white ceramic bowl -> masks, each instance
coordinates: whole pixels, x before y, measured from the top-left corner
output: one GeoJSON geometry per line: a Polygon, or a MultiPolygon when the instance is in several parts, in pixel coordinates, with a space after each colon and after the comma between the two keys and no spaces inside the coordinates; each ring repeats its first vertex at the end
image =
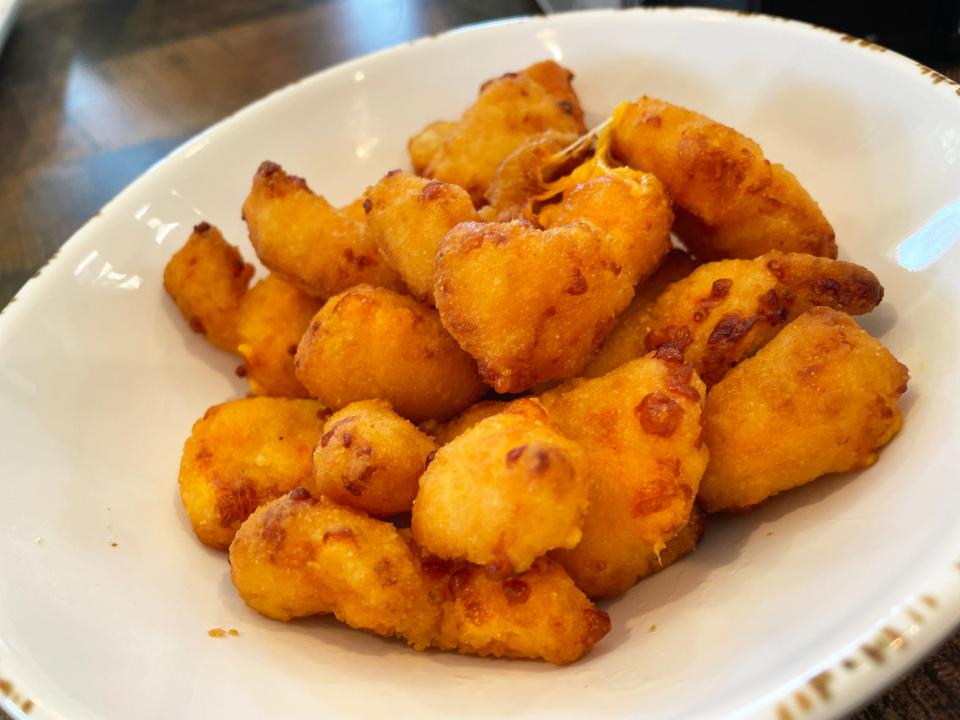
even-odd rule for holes
{"type": "Polygon", "coordinates": [[[633,718],[822,718],[850,711],[923,657],[952,629],[960,608],[957,363],[958,192],[960,176],[960,91],[952,83],[893,53],[793,21],[702,11],[598,12],[488,25],[413,43],[333,68],[269,96],[185,145],[122,193],[70,240],[54,262],[24,288],[0,320],[0,699],[9,712],[29,698],[32,718],[247,718],[321,716],[629,716],[633,718]],[[623,99],[646,93],[694,108],[747,133],[800,177],[834,224],[843,255],[871,267],[887,287],[887,300],[864,324],[912,368],[905,429],[869,471],[825,480],[775,499],[749,515],[713,519],[698,552],[608,604],[614,629],[586,659],[568,667],[420,652],[322,620],[280,625],[248,611],[230,586],[225,558],[196,542],[180,506],[175,482],[182,441],[206,407],[246,391],[232,371],[237,362],[190,332],[161,288],[162,265],[199,219],[214,222],[251,257],[239,211],[255,167],[266,157],[279,162],[335,201],[346,202],[389,168],[406,165],[405,139],[431,119],[455,116],[471,101],[481,80],[550,56],[576,70],[576,88],[594,121],[623,99]],[[209,638],[212,627],[238,628],[240,637],[209,638]]]}

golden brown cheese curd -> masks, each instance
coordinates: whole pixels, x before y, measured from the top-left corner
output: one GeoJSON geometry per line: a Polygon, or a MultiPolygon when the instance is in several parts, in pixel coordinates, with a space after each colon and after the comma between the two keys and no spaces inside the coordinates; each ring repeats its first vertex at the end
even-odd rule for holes
{"type": "Polygon", "coordinates": [[[401,279],[381,258],[375,242],[366,236],[363,223],[357,219],[356,202],[341,210],[335,208],[323,197],[313,193],[302,178],[289,175],[276,163],[263,162],[255,175],[251,191],[243,206],[243,217],[247,224],[251,241],[259,258],[267,268],[305,293],[324,299],[360,283],[402,289],[401,279]]]}
{"type": "Polygon", "coordinates": [[[608,614],[595,609],[588,599],[576,586],[561,565],[545,557],[538,558],[526,573],[508,578],[493,578],[484,568],[466,563],[453,563],[428,556],[423,562],[425,574],[435,596],[444,598],[442,622],[436,645],[443,649],[455,649],[464,654],[499,657],[538,658],[560,665],[575,661],[610,631],[611,623],[608,614]]]}
{"type": "Polygon", "coordinates": [[[443,143],[458,127],[458,122],[452,121],[436,121],[429,124],[418,134],[410,138],[408,142],[408,150],[415,175],[423,175],[428,165],[443,143]]]}
{"type": "Polygon", "coordinates": [[[445,445],[486,418],[501,412],[509,405],[509,401],[493,400],[485,400],[472,405],[462,413],[446,423],[435,423],[422,428],[425,432],[429,432],[440,446],[445,445]]]}
{"type": "Polygon", "coordinates": [[[738,362],[755,352],[779,332],[783,325],[812,307],[826,306],[852,314],[863,314],[873,309],[883,298],[883,288],[874,274],[859,265],[809,255],[772,252],[753,260],[725,260],[702,265],[686,278],[671,285],[658,297],[652,311],[651,328],[646,341],[648,350],[668,344],[681,351],[709,386],[717,382],[738,362]]]}
{"type": "Polygon", "coordinates": [[[365,227],[367,218],[366,197],[361,196],[345,206],[339,209],[339,212],[346,217],[360,223],[365,227]]]}
{"type": "Polygon", "coordinates": [[[523,212],[531,199],[546,190],[541,173],[543,167],[547,160],[576,140],[576,134],[548,131],[542,134],[532,137],[526,141],[502,161],[486,193],[486,198],[489,204],[480,211],[484,220],[509,221],[523,216],[523,212]]]}
{"type": "Polygon", "coordinates": [[[562,563],[576,583],[590,597],[606,597],[623,592],[650,569],[650,555],[661,553],[689,520],[709,452],[702,440],[701,408],[706,387],[674,350],[668,348],[628,363],[600,378],[569,383],[562,389],[545,394],[541,399],[559,431],[582,445],[587,454],[591,489],[581,542],[573,549],[554,551],[553,556],[562,563]]]}
{"type": "Polygon", "coordinates": [[[226,549],[240,525],[258,506],[310,481],[312,474],[312,452],[323,433],[323,426],[327,413],[321,404],[313,400],[276,398],[254,398],[231,401],[211,407],[195,425],[185,444],[180,467],[179,484],[182,502],[197,536],[204,544],[217,549],[226,549]]]}
{"type": "Polygon", "coordinates": [[[323,305],[322,301],[308,295],[271,273],[254,286],[245,296],[237,317],[238,351],[245,361],[242,370],[253,394],[280,397],[308,397],[307,391],[296,377],[294,367],[294,358],[299,342],[313,317],[323,305]]]}
{"type": "Polygon", "coordinates": [[[424,471],[428,457],[437,449],[436,443],[407,420],[396,414],[387,401],[369,400],[352,403],[332,415],[326,422],[323,435],[314,452],[314,479],[307,487],[314,495],[323,495],[340,504],[366,512],[375,517],[386,517],[410,511],[417,493],[419,479],[424,471]]]}
{"type": "Polygon", "coordinates": [[[476,205],[484,203],[484,195],[503,159],[529,138],[549,130],[579,134],[584,132],[583,115],[576,95],[571,86],[572,73],[554,62],[546,61],[529,67],[518,73],[509,73],[484,83],[477,100],[454,126],[431,124],[423,131],[426,135],[412,138],[409,145],[415,168],[420,167],[424,176],[456,184],[467,190],[476,205]],[[432,154],[424,164],[426,154],[432,150],[432,154]]]}
{"type": "Polygon", "coordinates": [[[553,225],[543,230],[525,221],[459,224],[444,237],[437,260],[436,301],[443,323],[460,345],[477,359],[482,378],[499,392],[519,392],[546,381],[570,377],[580,372],[630,301],[637,282],[652,273],[669,248],[669,229],[672,216],[668,201],[656,179],[628,170],[594,178],[567,192],[551,216],[553,225]]]}
{"type": "Polygon", "coordinates": [[[619,311],[628,306],[634,285],[623,278],[614,255],[606,249],[603,235],[593,226],[582,222],[544,231],[522,220],[508,223],[462,223],[444,237],[437,263],[436,303],[444,325],[461,346],[476,358],[482,379],[500,393],[519,392],[544,381],[576,375],[605,336],[619,311]]]}
{"type": "Polygon", "coordinates": [[[661,183],[654,176],[626,168],[615,168],[565,189],[560,202],[546,204],[538,214],[539,223],[548,228],[579,222],[587,222],[600,230],[605,239],[605,246],[619,258],[619,270],[635,284],[650,276],[654,272],[670,249],[669,232],[674,218],[668,198],[661,183]]]}
{"type": "Polygon", "coordinates": [[[185,245],[173,255],[164,270],[163,284],[194,331],[204,334],[217,347],[233,353],[237,350],[236,316],[254,271],[253,266],[245,262],[236,247],[226,242],[219,230],[208,223],[203,222],[195,226],[185,245]]]}
{"type": "Polygon", "coordinates": [[[297,376],[311,394],[332,409],[339,409],[352,402],[379,398],[387,400],[399,414],[415,422],[431,419],[446,419],[461,411],[482,396],[486,389],[478,376],[475,361],[462,350],[443,327],[436,311],[417,302],[413,298],[382,288],[360,285],[331,298],[316,315],[300,343],[295,360],[297,376]]]}
{"type": "Polygon", "coordinates": [[[244,603],[267,617],[283,621],[318,614],[333,613],[342,623],[388,637],[399,636],[416,649],[425,649],[433,642],[440,620],[440,608],[429,600],[418,557],[392,524],[373,519],[360,512],[312,496],[306,489],[298,488],[260,508],[243,524],[230,548],[231,577],[244,603]]]}
{"type": "Polygon", "coordinates": [[[420,480],[420,488],[413,509],[411,528],[416,542],[430,553],[442,558],[461,559],[489,567],[493,573],[524,572],[536,558],[553,548],[572,548],[579,542],[588,496],[587,474],[583,449],[554,430],[536,399],[518,401],[503,412],[485,419],[438,450],[420,480]],[[533,405],[525,411],[512,412],[514,405],[533,405]]]}
{"type": "Polygon", "coordinates": [[[790,324],[753,357],[743,361],[709,392],[705,412],[705,437],[712,454],[700,488],[700,501],[708,511],[747,509],[782,491],[808,483],[825,474],[865,468],[877,460],[879,449],[890,441],[903,424],[898,399],[907,390],[908,372],[882,344],[857,326],[847,315],[822,306],[808,311],[790,324]]]}
{"type": "Polygon", "coordinates": [[[652,311],[657,298],[670,284],[688,276],[700,263],[682,250],[674,248],[668,254],[661,265],[653,275],[638,285],[633,299],[627,309],[618,317],[615,325],[606,338],[602,346],[581,373],[583,377],[592,378],[601,376],[634,359],[647,353],[646,338],[652,328],[652,311]]]}
{"type": "Polygon", "coordinates": [[[752,258],[773,250],[805,253],[836,258],[837,252],[833,229],[815,202],[795,177],[781,165],[770,163],[756,143],[743,135],[700,114],[657,99],[643,97],[635,102],[622,105],[615,113],[612,129],[612,149],[614,156],[630,166],[656,175],[666,187],[677,207],[677,220],[674,230],[695,255],[707,259],[731,257],[752,258]]]}
{"type": "Polygon", "coordinates": [[[231,573],[234,585],[247,605],[265,616],[284,621],[298,617],[331,613],[351,627],[368,630],[380,635],[401,637],[417,650],[432,647],[470,654],[544,659],[557,665],[577,660],[610,630],[608,614],[596,610],[559,565],[541,557],[527,573],[503,580],[491,578],[480,567],[428,557],[392,525],[323,499],[314,499],[307,490],[300,488],[260,508],[242,526],[230,548],[231,573]]]}
{"type": "Polygon", "coordinates": [[[665,546],[658,552],[646,547],[640,550],[632,562],[631,573],[636,573],[636,582],[665,569],[695,550],[704,535],[707,515],[701,508],[694,504],[689,520],[675,535],[665,542],[665,546]]]}
{"type": "Polygon", "coordinates": [[[414,297],[422,302],[433,306],[436,256],[443,236],[458,223],[477,219],[477,215],[468,194],[458,186],[436,180],[430,180],[394,170],[367,191],[367,233],[375,242],[386,262],[397,271],[414,297]]]}
{"type": "Polygon", "coordinates": [[[641,577],[657,572],[667,567],[696,549],[705,534],[707,513],[695,503],[687,523],[666,543],[664,549],[656,556],[656,564],[653,563],[649,573],[643,573],[641,577]]]}

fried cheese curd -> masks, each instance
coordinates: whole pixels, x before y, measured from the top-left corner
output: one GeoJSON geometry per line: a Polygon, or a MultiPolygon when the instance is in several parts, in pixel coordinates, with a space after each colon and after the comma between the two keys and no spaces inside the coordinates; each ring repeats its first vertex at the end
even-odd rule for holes
{"type": "Polygon", "coordinates": [[[429,180],[400,171],[392,171],[366,192],[367,234],[376,244],[388,265],[398,272],[412,295],[419,301],[430,305],[434,305],[435,264],[440,242],[448,231],[461,222],[476,220],[477,214],[468,194],[458,186],[436,180],[429,180]]]}
{"type": "Polygon", "coordinates": [[[526,399],[511,404],[504,411],[483,420],[439,449],[420,479],[420,487],[413,509],[411,527],[415,541],[430,553],[440,558],[463,559],[489,568],[493,574],[506,574],[526,571],[537,557],[554,548],[573,548],[579,541],[588,498],[586,459],[582,447],[553,430],[547,414],[536,400],[526,399]]]}
{"type": "Polygon", "coordinates": [[[581,377],[592,378],[602,376],[629,361],[646,354],[646,338],[652,327],[652,311],[657,298],[667,286],[689,275],[700,263],[683,250],[674,247],[667,255],[655,273],[637,286],[633,299],[625,311],[621,314],[600,348],[581,373],[581,377]]]}
{"type": "Polygon", "coordinates": [[[796,178],[781,165],[770,163],[756,143],[738,132],[695,112],[657,99],[643,97],[634,102],[624,103],[614,112],[612,130],[612,150],[615,157],[630,166],[656,175],[666,187],[676,205],[677,217],[674,230],[695,255],[707,259],[756,257],[772,250],[806,253],[833,258],[838,257],[834,231],[817,204],[796,178]]]}
{"type": "Polygon", "coordinates": [[[458,121],[436,121],[427,125],[422,131],[408,140],[408,149],[414,173],[418,175],[423,175],[428,165],[443,143],[458,127],[458,121]]]}
{"type": "Polygon", "coordinates": [[[824,307],[811,309],[792,322],[752,358],[743,361],[710,390],[705,409],[705,437],[712,454],[700,488],[700,501],[708,511],[748,509],[780,492],[811,482],[824,474],[865,468],[877,461],[879,451],[902,427],[902,415],[897,402],[908,386],[908,371],[880,342],[865,332],[846,314],[824,307]]]}
{"type": "Polygon", "coordinates": [[[312,395],[335,411],[352,402],[377,398],[387,400],[398,414],[415,422],[448,418],[463,410],[482,396],[486,390],[478,374],[475,361],[461,349],[444,328],[436,311],[406,296],[384,288],[359,285],[329,299],[314,318],[300,342],[295,359],[296,375],[312,395]]]}
{"type": "Polygon", "coordinates": [[[638,581],[650,576],[663,570],[693,551],[699,544],[705,533],[707,513],[695,503],[692,510],[688,521],[665,545],[658,553],[651,548],[642,548],[632,562],[632,572],[636,573],[638,581]]]}
{"type": "Polygon", "coordinates": [[[430,646],[436,634],[439,611],[430,601],[417,555],[392,524],[373,519],[362,513],[313,496],[305,488],[298,488],[259,508],[241,527],[230,548],[231,577],[245,604],[267,617],[283,621],[319,614],[333,613],[340,622],[384,636],[400,636],[418,650],[430,646]]]}
{"type": "Polygon", "coordinates": [[[531,66],[518,73],[509,73],[483,83],[478,98],[454,125],[433,123],[411,139],[408,146],[415,169],[425,177],[459,185],[469,193],[475,205],[483,205],[485,194],[502,160],[529,138],[549,130],[578,134],[585,131],[582,108],[571,84],[573,74],[553,61],[545,61],[531,66]]]}
{"type": "Polygon", "coordinates": [[[185,444],[180,466],[179,483],[181,498],[196,535],[205,545],[225,551],[243,521],[260,505],[310,481],[313,469],[312,452],[323,433],[323,426],[327,413],[321,404],[313,400],[263,397],[230,401],[210,408],[194,426],[185,444]]]}
{"type": "Polygon", "coordinates": [[[307,391],[295,376],[294,359],[298,344],[313,317],[323,305],[322,301],[304,293],[274,274],[270,274],[250,289],[244,298],[237,317],[238,351],[244,359],[242,374],[246,377],[252,394],[282,397],[308,397],[307,391]]]}
{"type": "Polygon", "coordinates": [[[486,418],[501,412],[509,405],[509,401],[497,400],[483,400],[471,406],[447,423],[431,423],[420,428],[426,432],[432,435],[440,446],[445,445],[486,418]]]}
{"type": "Polygon", "coordinates": [[[366,512],[372,516],[384,518],[410,511],[418,491],[418,482],[426,466],[427,458],[438,448],[434,440],[408,421],[395,413],[389,403],[383,400],[367,400],[350,404],[332,415],[326,422],[323,435],[314,452],[314,481],[305,487],[315,495],[323,495],[340,504],[366,512]]]}
{"type": "Polygon", "coordinates": [[[437,647],[466,654],[497,657],[540,658],[557,665],[567,664],[578,659],[609,632],[611,625],[609,614],[594,608],[587,597],[580,591],[560,564],[546,557],[538,558],[525,573],[506,578],[495,578],[480,566],[427,556],[421,561],[432,597],[441,600],[443,609],[437,647]]]}
{"type": "Polygon", "coordinates": [[[652,273],[669,249],[670,203],[657,179],[628,169],[618,169],[583,182],[563,193],[561,202],[552,207],[546,230],[520,219],[507,223],[461,223],[444,237],[437,259],[436,301],[443,323],[459,344],[477,360],[482,378],[498,392],[519,392],[546,381],[571,377],[581,371],[632,298],[635,284],[652,273]]]}
{"type": "MultiPolygon", "coordinates": [[[[540,397],[558,431],[582,445],[587,454],[590,492],[582,539],[576,547],[551,553],[589,597],[607,597],[624,592],[639,578],[655,570],[650,556],[673,560],[663,552],[689,521],[709,453],[702,439],[702,405],[706,387],[674,349],[668,348],[629,362],[601,378],[573,381],[540,397]]],[[[678,542],[674,551],[677,557],[696,543],[678,542]]]]}
{"type": "Polygon", "coordinates": [[[489,204],[480,210],[483,220],[496,221],[506,221],[523,217],[525,208],[532,198],[542,193],[546,188],[542,176],[542,168],[547,161],[577,139],[576,134],[553,131],[548,131],[527,140],[501,162],[485,196],[489,204]]]}
{"type": "Polygon", "coordinates": [[[397,289],[403,289],[401,278],[382,260],[375,242],[366,235],[363,222],[359,220],[355,202],[338,211],[323,197],[313,193],[302,178],[289,175],[277,164],[264,161],[256,171],[251,190],[244,203],[242,213],[248,227],[250,239],[261,262],[274,273],[307,294],[325,299],[355,285],[363,283],[397,289]]]}
{"type": "Polygon", "coordinates": [[[731,367],[763,346],[788,322],[812,307],[825,306],[851,314],[866,314],[879,304],[883,296],[883,288],[874,274],[859,265],[810,255],[775,252],[750,260],[726,260],[704,264],[685,278],[669,286],[658,298],[651,312],[651,328],[646,340],[648,351],[667,344],[680,350],[708,385],[717,384],[731,367]]]}
{"type": "Polygon", "coordinates": [[[163,286],[173,299],[193,330],[203,334],[217,347],[230,352],[236,352],[238,342],[235,318],[254,272],[253,266],[245,262],[237,248],[226,242],[219,230],[208,223],[203,222],[195,226],[185,245],[172,256],[164,269],[163,286]]]}
{"type": "Polygon", "coordinates": [[[542,558],[525,574],[504,580],[492,579],[479,567],[428,557],[391,524],[313,496],[301,487],[257,510],[242,526],[229,550],[233,583],[246,604],[267,617],[284,621],[311,615],[332,613],[349,626],[389,637],[400,637],[417,650],[433,647],[470,654],[544,659],[557,665],[577,660],[610,630],[608,615],[595,609],[558,564],[542,558]]]}

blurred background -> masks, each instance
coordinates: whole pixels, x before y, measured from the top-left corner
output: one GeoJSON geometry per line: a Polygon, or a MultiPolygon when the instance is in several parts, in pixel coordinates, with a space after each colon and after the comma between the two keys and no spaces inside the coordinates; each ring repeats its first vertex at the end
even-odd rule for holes
{"type": "MultiPolygon", "coordinates": [[[[475,22],[588,8],[667,4],[660,2],[573,0],[0,0],[0,72],[0,309],[73,232],[128,183],[192,135],[269,92],[335,63],[395,44],[475,22]]],[[[670,5],[698,5],[745,12],[760,12],[806,20],[896,49],[957,80],[960,76],[960,0],[913,0],[906,2],[787,0],[718,0],[670,5]]],[[[960,718],[960,641],[955,637],[937,656],[857,717],[861,720],[960,718]]]]}

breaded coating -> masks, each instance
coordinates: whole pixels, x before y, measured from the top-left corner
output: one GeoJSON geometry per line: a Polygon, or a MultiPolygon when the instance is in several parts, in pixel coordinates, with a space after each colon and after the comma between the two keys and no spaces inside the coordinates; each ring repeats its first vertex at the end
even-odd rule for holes
{"type": "Polygon", "coordinates": [[[682,527],[673,538],[669,540],[657,558],[657,562],[650,572],[640,576],[643,577],[661,570],[674,563],[696,549],[705,534],[707,514],[695,502],[687,524],[682,527]]]}
{"type": "Polygon", "coordinates": [[[264,397],[231,401],[211,407],[195,425],[185,444],[180,467],[179,482],[181,498],[196,535],[204,544],[217,549],[226,549],[243,521],[262,504],[310,481],[312,474],[312,451],[322,435],[327,412],[321,404],[313,400],[264,397]]]}
{"type": "Polygon", "coordinates": [[[564,190],[562,202],[546,204],[537,217],[544,227],[551,228],[579,222],[586,222],[599,229],[604,237],[606,248],[619,257],[619,267],[622,273],[636,285],[654,272],[670,249],[669,232],[674,218],[668,198],[661,183],[652,175],[625,168],[616,168],[564,190]]]}
{"type": "Polygon", "coordinates": [[[442,144],[457,128],[459,123],[454,121],[436,121],[429,124],[416,135],[410,138],[408,142],[408,150],[415,175],[422,175],[442,144]]]}
{"type": "Polygon", "coordinates": [[[372,516],[384,518],[411,510],[418,488],[418,481],[425,469],[428,456],[437,449],[437,444],[414,425],[394,412],[389,403],[383,400],[367,400],[350,404],[332,415],[326,422],[323,435],[314,452],[314,479],[307,487],[314,495],[323,495],[340,504],[366,512],[372,516]]]}
{"type": "Polygon", "coordinates": [[[707,259],[734,258],[753,258],[773,250],[806,253],[833,258],[838,257],[834,231],[817,204],[794,176],[781,165],[769,163],[756,143],[736,131],[689,110],[657,99],[642,97],[637,102],[623,104],[615,111],[612,132],[612,155],[630,166],[656,175],[666,187],[677,206],[677,220],[674,230],[695,255],[707,259]]]}
{"type": "Polygon", "coordinates": [[[700,507],[694,504],[688,521],[673,537],[668,540],[662,550],[658,553],[651,548],[643,547],[631,561],[631,573],[636,573],[636,581],[644,579],[665,569],[695,550],[704,535],[707,515],[700,507]]]}
{"type": "Polygon", "coordinates": [[[671,347],[630,362],[603,377],[571,383],[540,398],[558,429],[566,436],[580,443],[587,453],[591,486],[589,504],[581,541],[575,549],[554,551],[553,556],[562,563],[578,586],[590,597],[604,597],[622,593],[650,569],[650,553],[659,554],[688,522],[708,456],[707,446],[702,442],[701,414],[705,385],[671,347]]]}
{"type": "Polygon", "coordinates": [[[452,228],[461,222],[476,220],[477,214],[468,194],[458,186],[436,180],[429,180],[399,171],[392,171],[367,191],[367,234],[376,244],[386,262],[397,271],[414,297],[425,304],[433,305],[436,257],[442,237],[452,228]]]}
{"type": "Polygon", "coordinates": [[[705,409],[705,437],[712,454],[700,488],[700,501],[708,511],[747,509],[784,490],[802,485],[828,473],[866,468],[877,460],[879,450],[901,429],[902,417],[897,400],[907,389],[908,372],[880,342],[867,334],[846,314],[824,307],[811,309],[792,322],[752,358],[743,361],[710,390],[705,409]]]}
{"type": "Polygon", "coordinates": [[[753,260],[728,260],[704,264],[684,279],[669,286],[658,298],[652,311],[651,329],[645,342],[649,350],[668,344],[680,350],[708,385],[718,383],[730,368],[755,352],[779,332],[783,325],[812,307],[825,306],[853,314],[870,312],[883,298],[883,288],[874,274],[859,265],[809,255],[772,252],[753,260]]]}
{"type": "Polygon", "coordinates": [[[231,576],[240,595],[250,607],[268,617],[284,621],[303,616],[331,613],[352,627],[382,635],[402,637],[417,650],[432,646],[461,653],[510,657],[541,658],[559,665],[577,660],[610,630],[609,615],[596,610],[558,564],[542,558],[526,574],[503,580],[493,579],[477,566],[427,556],[392,525],[322,499],[314,499],[307,490],[300,488],[262,507],[244,523],[230,548],[231,576]]]}
{"type": "Polygon", "coordinates": [[[267,268],[305,293],[324,299],[360,283],[401,290],[403,286],[399,276],[382,259],[374,241],[366,236],[363,223],[356,219],[356,203],[338,211],[322,197],[313,193],[302,178],[289,175],[276,163],[263,162],[254,177],[251,191],[243,205],[243,217],[247,224],[250,238],[259,258],[267,268]]]}
{"type": "Polygon", "coordinates": [[[195,226],[185,245],[175,253],[165,267],[163,278],[164,287],[174,300],[192,329],[205,335],[216,346],[229,352],[236,352],[238,342],[236,326],[237,313],[254,271],[253,266],[245,262],[237,248],[226,242],[219,230],[208,223],[203,222],[195,226]]]}
{"type": "Polygon", "coordinates": [[[492,400],[486,400],[477,403],[468,408],[461,414],[446,423],[436,423],[432,428],[424,427],[423,430],[432,434],[436,440],[437,444],[441,446],[446,444],[473,427],[478,423],[486,418],[501,412],[510,404],[506,401],[492,400]]]}
{"type": "Polygon", "coordinates": [[[464,409],[483,395],[486,389],[479,377],[474,360],[462,350],[443,327],[436,311],[406,296],[384,288],[360,285],[331,298],[316,315],[300,343],[295,360],[297,377],[314,397],[335,411],[354,401],[381,398],[387,400],[399,414],[415,422],[448,418],[464,409]]]}
{"type": "Polygon", "coordinates": [[[509,73],[484,83],[476,101],[452,128],[434,123],[409,141],[414,167],[421,167],[423,176],[459,185],[468,191],[475,205],[483,205],[485,192],[493,179],[502,160],[529,138],[549,130],[579,134],[584,132],[583,114],[571,83],[573,74],[551,60],[533,65],[518,73],[509,73]],[[429,152],[435,149],[424,167],[423,162],[429,152]]]}
{"type": "Polygon", "coordinates": [[[445,235],[437,261],[436,303],[445,326],[464,349],[477,359],[482,378],[499,392],[519,392],[545,381],[570,377],[580,372],[630,301],[637,283],[652,272],[669,249],[670,205],[659,183],[651,176],[625,170],[594,178],[566,192],[551,216],[554,224],[545,231],[523,220],[506,223],[462,223],[445,235]]]}
{"type": "Polygon", "coordinates": [[[554,431],[536,399],[513,402],[507,409],[482,421],[438,450],[420,480],[420,489],[413,508],[411,527],[415,541],[431,554],[447,559],[464,559],[489,568],[495,574],[524,572],[536,558],[553,548],[572,548],[579,542],[588,496],[587,470],[583,448],[554,431]],[[515,405],[521,412],[512,412],[515,405]]]}
{"type": "MultiPolygon", "coordinates": [[[[555,99],[563,112],[573,118],[579,127],[583,127],[583,113],[578,96],[572,86],[574,76],[573,72],[552,60],[546,60],[531,65],[521,71],[519,75],[534,81],[555,99]]],[[[490,84],[513,74],[508,73],[500,78],[489,81],[490,84]]],[[[542,131],[559,128],[544,128],[542,131]]]]}
{"type": "Polygon", "coordinates": [[[339,209],[339,213],[350,219],[360,223],[365,227],[367,218],[366,201],[366,197],[362,196],[339,209]]]}
{"type": "Polygon", "coordinates": [[[362,513],[313,496],[304,488],[299,488],[258,509],[242,526],[230,548],[231,579],[245,603],[259,613],[281,621],[318,614],[332,613],[341,621],[354,628],[368,630],[384,637],[403,637],[412,647],[423,650],[432,643],[440,623],[441,608],[430,601],[418,556],[392,524],[370,518],[362,513]]]}
{"type": "Polygon", "coordinates": [[[489,205],[481,210],[485,220],[507,221],[522,217],[524,210],[531,198],[545,191],[541,170],[545,162],[551,157],[578,139],[576,134],[548,131],[528,139],[502,161],[485,195],[489,205]]]}
{"type": "Polygon", "coordinates": [[[443,621],[436,645],[444,649],[457,649],[460,653],[499,657],[542,658],[554,664],[565,664],[575,661],[609,632],[611,626],[609,614],[595,609],[559,564],[545,557],[537,559],[526,573],[509,578],[498,579],[490,576],[483,568],[465,563],[454,563],[430,557],[423,560],[425,574],[436,595],[444,598],[443,621]]]}
{"type": "Polygon", "coordinates": [[[308,397],[307,391],[296,377],[294,369],[294,357],[299,342],[313,317],[323,305],[322,301],[306,294],[271,273],[254,286],[245,296],[237,317],[238,351],[244,359],[243,371],[253,394],[281,397],[308,397]]]}
{"type": "Polygon", "coordinates": [[[669,252],[656,272],[637,287],[634,297],[627,309],[621,314],[601,347],[581,373],[582,377],[590,378],[599,377],[627,362],[646,354],[646,338],[652,327],[652,311],[657,298],[667,286],[687,276],[698,266],[699,262],[682,250],[675,248],[669,252]]]}

